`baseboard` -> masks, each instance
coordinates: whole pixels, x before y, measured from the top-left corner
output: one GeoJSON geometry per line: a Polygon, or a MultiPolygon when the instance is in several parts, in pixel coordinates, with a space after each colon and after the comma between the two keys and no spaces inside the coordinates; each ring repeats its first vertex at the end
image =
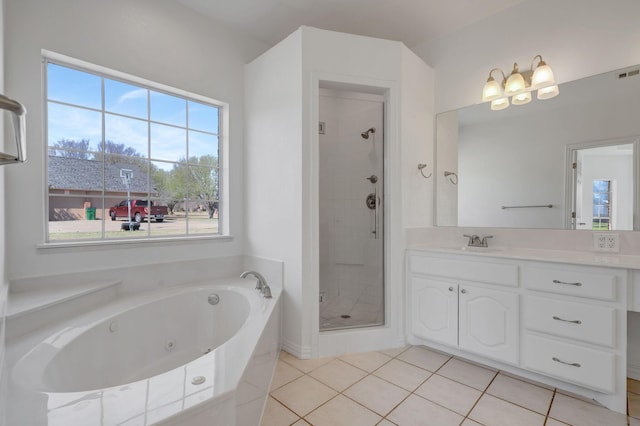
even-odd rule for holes
{"type": "Polygon", "coordinates": [[[287,338],[282,338],[281,346],[282,350],[283,350],[300,359],[311,359],[311,347],[304,347],[296,343],[286,339],[287,338]]]}
{"type": "Polygon", "coordinates": [[[639,380],[640,382],[640,365],[631,364],[627,364],[627,377],[635,380],[639,380]]]}

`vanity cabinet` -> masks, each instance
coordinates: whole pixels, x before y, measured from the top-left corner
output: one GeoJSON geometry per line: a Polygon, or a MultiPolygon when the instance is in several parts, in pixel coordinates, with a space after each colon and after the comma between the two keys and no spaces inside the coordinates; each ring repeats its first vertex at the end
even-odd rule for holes
{"type": "Polygon", "coordinates": [[[411,296],[411,307],[412,317],[410,322],[411,332],[415,335],[425,339],[457,347],[458,341],[458,285],[452,282],[448,282],[435,279],[430,279],[420,276],[410,276],[411,296]]]}
{"type": "Polygon", "coordinates": [[[406,262],[407,292],[407,323],[410,343],[423,344],[521,375],[595,399],[614,410],[624,412],[626,405],[626,332],[627,283],[633,274],[628,269],[497,256],[417,250],[408,250],[406,262]]]}
{"type": "Polygon", "coordinates": [[[459,296],[459,317],[458,344],[459,348],[498,360],[514,364],[518,363],[519,335],[519,295],[513,292],[491,289],[476,285],[460,285],[459,296]]]}
{"type": "Polygon", "coordinates": [[[523,307],[522,364],[525,368],[606,393],[615,392],[616,350],[618,343],[618,309],[616,304],[619,282],[625,280],[625,274],[618,273],[614,270],[601,268],[534,264],[523,268],[523,285],[526,290],[523,307]]]}
{"type": "Polygon", "coordinates": [[[519,300],[518,294],[512,291],[498,290],[492,286],[512,287],[517,285],[517,267],[496,263],[474,262],[459,260],[447,260],[417,255],[411,255],[409,259],[410,331],[418,337],[451,346],[508,363],[517,364],[518,360],[519,300]],[[469,280],[473,277],[480,277],[484,282],[469,280]],[[492,264],[496,270],[492,272],[492,264]]]}

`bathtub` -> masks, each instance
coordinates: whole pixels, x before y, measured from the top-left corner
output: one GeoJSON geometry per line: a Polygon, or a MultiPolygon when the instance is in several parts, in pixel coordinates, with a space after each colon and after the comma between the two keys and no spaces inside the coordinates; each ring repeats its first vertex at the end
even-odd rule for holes
{"type": "Polygon", "coordinates": [[[279,321],[278,290],[271,299],[263,299],[254,288],[255,280],[238,278],[223,281],[214,285],[189,285],[135,295],[76,318],[56,332],[41,341],[17,361],[11,370],[11,396],[7,403],[9,424],[34,425],[148,425],[152,424],[183,425],[258,425],[277,358],[279,321]]]}

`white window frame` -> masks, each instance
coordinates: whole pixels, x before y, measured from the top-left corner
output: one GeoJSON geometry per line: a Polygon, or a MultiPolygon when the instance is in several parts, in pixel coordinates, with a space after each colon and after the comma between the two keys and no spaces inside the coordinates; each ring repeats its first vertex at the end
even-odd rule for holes
{"type": "MultiPolygon", "coordinates": [[[[159,83],[139,77],[47,50],[42,50],[42,98],[44,162],[44,235],[44,243],[38,245],[38,248],[46,248],[93,245],[116,245],[132,243],[144,243],[186,240],[231,240],[229,220],[230,216],[229,211],[229,160],[228,156],[229,148],[229,104],[218,100],[159,83]],[[49,228],[48,154],[50,149],[48,141],[48,95],[47,66],[48,62],[98,75],[105,78],[117,80],[151,90],[218,107],[219,111],[218,134],[218,197],[219,201],[218,216],[218,234],[179,234],[168,236],[149,236],[129,238],[105,239],[102,232],[100,239],[74,240],[58,240],[50,241],[49,228]]],[[[109,207],[103,206],[106,212],[109,207]]]]}

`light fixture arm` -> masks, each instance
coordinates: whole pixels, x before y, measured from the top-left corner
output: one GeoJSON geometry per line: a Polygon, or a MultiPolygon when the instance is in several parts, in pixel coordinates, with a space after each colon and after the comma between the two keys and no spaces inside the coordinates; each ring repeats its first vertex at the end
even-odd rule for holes
{"type": "Polygon", "coordinates": [[[539,59],[538,65],[536,66],[541,66],[546,65],[541,55],[539,54],[533,57],[530,67],[530,70],[533,72],[535,68],[534,69],[534,64],[537,58],[538,59],[539,59]]]}
{"type": "Polygon", "coordinates": [[[499,71],[502,76],[502,79],[500,83],[503,88],[506,82],[506,77],[502,69],[500,68],[493,68],[490,72],[487,81],[491,81],[495,79],[493,77],[492,75],[494,71],[499,71]]]}

